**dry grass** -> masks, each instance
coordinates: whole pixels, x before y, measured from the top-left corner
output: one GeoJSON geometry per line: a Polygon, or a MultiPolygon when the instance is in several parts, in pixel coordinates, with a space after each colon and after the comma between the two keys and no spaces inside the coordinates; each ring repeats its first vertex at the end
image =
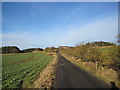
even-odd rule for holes
{"type": "Polygon", "coordinates": [[[54,78],[55,76],[54,77],[55,70],[56,60],[56,56],[53,57],[55,57],[45,68],[41,73],[40,71],[40,74],[38,78],[37,80],[36,78],[36,80],[31,87],[32,88],[49,88],[53,87],[54,78]]]}

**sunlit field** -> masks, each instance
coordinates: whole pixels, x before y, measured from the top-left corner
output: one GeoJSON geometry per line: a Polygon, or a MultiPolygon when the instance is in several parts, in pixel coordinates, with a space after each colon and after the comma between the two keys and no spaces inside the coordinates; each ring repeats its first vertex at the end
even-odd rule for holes
{"type": "Polygon", "coordinates": [[[28,54],[22,54],[8,55],[4,55],[2,56],[3,70],[2,75],[3,75],[2,79],[3,78],[2,87],[5,88],[16,88],[25,87],[29,87],[37,77],[42,69],[52,60],[52,56],[47,55],[43,53],[30,53],[28,54]]]}

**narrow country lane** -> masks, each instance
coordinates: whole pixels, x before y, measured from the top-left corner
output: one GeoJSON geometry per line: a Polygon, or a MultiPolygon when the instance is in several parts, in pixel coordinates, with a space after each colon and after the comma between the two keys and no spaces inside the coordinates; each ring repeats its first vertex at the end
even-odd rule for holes
{"type": "Polygon", "coordinates": [[[58,57],[58,61],[56,69],[56,76],[54,86],[56,88],[109,88],[110,90],[110,86],[106,83],[89,74],[85,71],[73,64],[67,60],[62,56],[59,54],[56,56],[58,57]]]}

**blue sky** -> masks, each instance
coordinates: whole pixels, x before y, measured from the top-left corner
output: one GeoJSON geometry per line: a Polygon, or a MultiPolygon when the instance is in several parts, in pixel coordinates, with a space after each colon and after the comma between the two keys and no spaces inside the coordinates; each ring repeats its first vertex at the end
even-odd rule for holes
{"type": "Polygon", "coordinates": [[[13,2],[10,3],[6,2],[2,3],[2,17],[3,21],[2,22],[3,26],[2,33],[3,46],[9,45],[13,45],[17,46],[21,49],[33,47],[39,47],[43,48],[51,46],[57,46],[64,45],[73,46],[81,42],[96,41],[100,40],[105,41],[115,42],[116,40],[116,36],[118,32],[118,6],[117,2],[88,2],[75,2],[77,3],[69,2],[40,2],[13,2]]]}

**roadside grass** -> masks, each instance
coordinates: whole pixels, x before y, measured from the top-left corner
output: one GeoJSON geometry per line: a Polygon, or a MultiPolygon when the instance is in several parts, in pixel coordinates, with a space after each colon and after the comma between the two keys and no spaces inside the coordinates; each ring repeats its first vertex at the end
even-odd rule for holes
{"type": "Polygon", "coordinates": [[[31,84],[31,88],[44,88],[42,89],[47,88],[52,88],[54,85],[55,73],[55,69],[57,61],[57,56],[55,55],[52,56],[54,57],[53,60],[48,64],[47,65],[43,70],[42,68],[42,70],[38,76],[33,84],[32,86],[31,84]]]}
{"type": "Polygon", "coordinates": [[[44,68],[53,58],[53,57],[44,53],[29,53],[27,54],[23,54],[7,55],[3,55],[2,62],[3,60],[3,65],[6,65],[3,67],[2,76],[3,76],[2,79],[2,87],[5,88],[29,88],[36,79],[39,74],[44,68]]]}

